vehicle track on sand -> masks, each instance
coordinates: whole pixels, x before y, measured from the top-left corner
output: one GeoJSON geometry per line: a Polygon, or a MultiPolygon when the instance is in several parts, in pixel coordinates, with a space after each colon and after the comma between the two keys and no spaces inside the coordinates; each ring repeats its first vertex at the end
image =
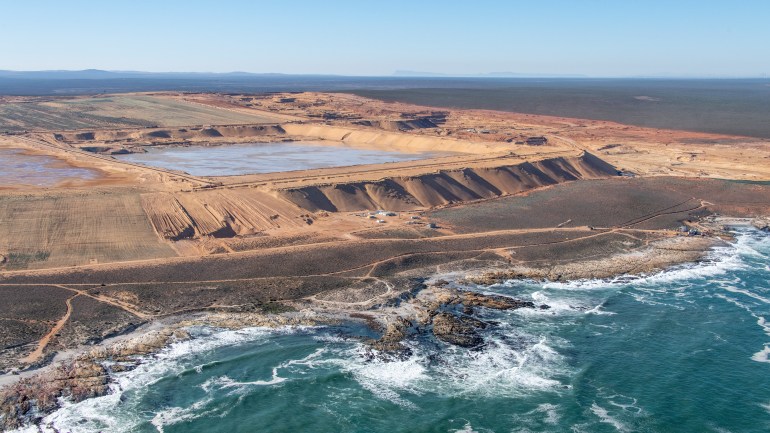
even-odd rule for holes
{"type": "MultiPolygon", "coordinates": [[[[153,317],[153,315],[137,310],[132,306],[128,304],[109,297],[90,294],[87,290],[76,289],[62,284],[50,284],[50,286],[56,287],[73,292],[80,296],[88,297],[98,302],[107,304],[123,310],[140,318],[147,319],[153,317]]],[[[101,287],[103,286],[97,286],[91,288],[101,287]]],[[[89,286],[93,286],[93,284],[89,284],[89,286]]]]}
{"type": "Polygon", "coordinates": [[[25,357],[20,360],[21,362],[29,364],[36,362],[42,358],[45,349],[50,342],[59,332],[64,326],[70,318],[72,311],[72,300],[81,294],[76,294],[65,300],[67,309],[65,315],[60,318],[49,332],[44,337],[40,339],[35,350],[25,357]]]}
{"type": "MultiPolygon", "coordinates": [[[[158,283],[171,284],[245,282],[283,278],[308,278],[334,276],[374,266],[397,259],[416,255],[467,252],[485,252],[502,249],[497,247],[493,248],[440,250],[403,253],[362,265],[331,272],[318,274],[279,276],[267,276],[240,278],[176,281],[130,281],[109,284],[108,286],[121,285],[137,285],[158,283]]],[[[588,239],[613,233],[655,233],[670,236],[671,230],[621,228],[615,227],[596,227],[592,229],[586,226],[563,228],[544,228],[500,230],[482,233],[486,236],[490,236],[510,234],[520,234],[550,232],[585,232],[590,234],[568,239],[505,247],[505,249],[518,249],[572,242],[588,239]]],[[[88,266],[103,267],[120,267],[124,265],[154,265],[189,259],[184,257],[160,260],[156,259],[120,262],[88,266]]],[[[0,283],[0,287],[7,286],[37,286],[41,285],[58,286],[75,291],[72,287],[95,287],[95,283],[69,283],[48,282],[44,283],[0,283]]],[[[54,271],[58,273],[73,269],[68,267],[44,269],[39,271],[8,271],[2,274],[9,276],[18,275],[32,275],[54,271]]],[[[478,237],[479,233],[467,233],[463,234],[455,234],[433,239],[461,239],[478,237]]],[[[412,239],[403,239],[385,240],[379,239],[362,241],[347,241],[366,243],[386,243],[390,241],[416,241],[412,239]]],[[[289,251],[307,247],[307,245],[274,248],[275,251],[289,251]]],[[[258,255],[254,251],[243,251],[227,254],[233,256],[258,255]]],[[[310,244],[319,247],[340,244],[340,241],[310,244]]],[[[82,293],[99,301],[103,299],[82,293]]],[[[205,255],[194,259],[206,258],[205,255]]]]}

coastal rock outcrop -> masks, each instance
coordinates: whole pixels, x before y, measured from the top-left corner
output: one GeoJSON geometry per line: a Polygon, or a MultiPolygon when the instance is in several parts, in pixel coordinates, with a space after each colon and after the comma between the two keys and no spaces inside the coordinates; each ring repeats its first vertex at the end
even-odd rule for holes
{"type": "Polygon", "coordinates": [[[600,259],[579,261],[564,264],[546,265],[535,267],[516,265],[506,269],[490,270],[482,273],[467,276],[465,280],[470,283],[488,285],[499,283],[503,281],[517,279],[527,279],[557,281],[566,281],[584,279],[608,278],[619,275],[648,273],[659,271],[676,264],[699,261],[704,257],[709,249],[722,241],[717,238],[700,236],[677,236],[653,242],[647,247],[641,250],[612,256],[600,259]]]}
{"type": "MultiPolygon", "coordinates": [[[[390,311],[386,311],[384,329],[381,338],[369,342],[370,347],[385,354],[395,355],[408,353],[408,349],[402,342],[411,334],[421,334],[432,333],[438,340],[458,346],[471,348],[483,344],[483,338],[479,331],[487,328],[489,324],[473,317],[475,307],[499,310],[509,310],[521,308],[538,308],[533,302],[499,295],[485,294],[448,287],[448,282],[441,280],[425,287],[417,295],[390,311]]],[[[541,310],[549,308],[545,305],[540,305],[541,310]]]]}
{"type": "Polygon", "coordinates": [[[109,391],[107,371],[101,364],[89,359],[80,359],[72,363],[60,365],[46,373],[23,379],[11,386],[4,389],[0,393],[0,428],[7,430],[19,428],[25,425],[37,423],[46,414],[59,407],[61,397],[76,402],[90,398],[104,395],[109,391]]]}
{"type": "Polygon", "coordinates": [[[407,351],[406,347],[402,343],[403,339],[408,335],[409,328],[412,326],[411,322],[401,317],[396,317],[387,323],[385,330],[380,338],[372,342],[371,345],[373,348],[382,352],[393,353],[397,353],[407,351]]]}
{"type": "Polygon", "coordinates": [[[757,218],[753,220],[752,221],[752,225],[759,230],[768,233],[770,233],[770,217],[764,217],[762,218],[757,218]]]}
{"type": "Polygon", "coordinates": [[[456,316],[449,313],[439,313],[433,319],[433,333],[435,337],[442,341],[455,345],[463,347],[476,347],[483,343],[482,337],[478,334],[477,330],[486,328],[488,326],[483,322],[468,316],[456,316]]]}
{"type": "Polygon", "coordinates": [[[524,301],[509,297],[497,295],[489,295],[466,291],[460,291],[458,296],[451,304],[461,304],[466,307],[481,307],[499,310],[508,310],[522,308],[535,308],[535,304],[530,301],[524,301]]]}

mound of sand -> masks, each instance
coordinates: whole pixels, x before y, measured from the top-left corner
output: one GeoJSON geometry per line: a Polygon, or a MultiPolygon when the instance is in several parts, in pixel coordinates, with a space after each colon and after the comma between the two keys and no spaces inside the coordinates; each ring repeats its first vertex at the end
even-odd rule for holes
{"type": "Polygon", "coordinates": [[[580,179],[595,179],[617,175],[615,168],[591,154],[586,153],[574,158],[562,157],[493,168],[471,168],[443,171],[410,177],[396,177],[373,181],[309,186],[279,190],[280,196],[302,208],[311,211],[340,211],[344,212],[376,209],[409,210],[434,207],[454,203],[485,199],[523,192],[535,188],[580,179]]]}
{"type": "Polygon", "coordinates": [[[142,195],[142,205],[157,233],[164,238],[172,240],[205,236],[224,237],[253,234],[261,231],[285,227],[298,227],[306,224],[301,217],[302,211],[295,205],[281,198],[274,197],[269,193],[252,189],[230,189],[229,190],[201,191],[190,193],[151,193],[142,195]]]}
{"type": "Polygon", "coordinates": [[[54,135],[56,140],[69,143],[93,142],[148,142],[168,140],[172,141],[205,139],[210,138],[241,138],[285,135],[285,130],[279,125],[231,125],[229,126],[205,127],[195,127],[174,129],[166,128],[152,128],[125,130],[102,130],[82,132],[62,132],[54,135]]]}
{"type": "Polygon", "coordinates": [[[364,126],[377,128],[388,131],[407,131],[417,129],[434,128],[438,127],[434,122],[427,118],[416,118],[418,119],[392,121],[384,120],[366,120],[354,122],[354,124],[364,126]]]}
{"type": "Polygon", "coordinates": [[[301,136],[326,140],[338,141],[358,145],[412,152],[438,151],[483,154],[510,150],[510,146],[505,143],[479,142],[460,140],[444,137],[436,137],[407,134],[376,129],[363,129],[315,124],[304,124],[295,123],[281,125],[288,135],[301,136]]]}

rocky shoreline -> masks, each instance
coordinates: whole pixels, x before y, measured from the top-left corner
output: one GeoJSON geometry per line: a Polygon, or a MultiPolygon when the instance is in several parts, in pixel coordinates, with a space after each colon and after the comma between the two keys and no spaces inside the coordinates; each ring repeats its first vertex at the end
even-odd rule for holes
{"type": "Polygon", "coordinates": [[[210,315],[182,316],[158,329],[141,328],[115,341],[105,341],[93,347],[83,349],[40,369],[32,375],[20,375],[18,380],[0,389],[0,430],[6,431],[40,423],[45,416],[61,407],[62,401],[80,402],[86,399],[109,394],[112,374],[133,369],[145,362],[153,362],[150,356],[174,343],[190,339],[190,335],[185,329],[191,326],[207,326],[234,329],[249,327],[311,326],[338,322],[339,318],[324,316],[312,317],[311,315],[291,313],[275,314],[243,313],[215,313],[210,315]]]}
{"type": "Polygon", "coordinates": [[[443,279],[430,284],[421,284],[416,294],[392,306],[375,308],[371,314],[342,311],[320,313],[310,310],[284,312],[275,314],[263,313],[214,313],[183,316],[164,324],[158,329],[150,324],[114,341],[104,341],[92,347],[78,351],[39,370],[33,374],[20,376],[18,380],[0,389],[0,429],[9,430],[41,423],[44,417],[61,407],[63,401],[77,402],[109,394],[113,374],[133,369],[142,363],[152,362],[152,355],[174,343],[192,338],[186,329],[193,326],[204,326],[227,329],[258,327],[276,328],[290,326],[338,325],[348,321],[361,322],[382,333],[379,339],[365,341],[372,350],[371,356],[398,357],[408,355],[408,350],[402,341],[416,333],[428,332],[446,343],[468,348],[479,347],[484,342],[476,331],[490,325],[472,316],[475,308],[506,310],[522,308],[548,308],[547,306],[503,296],[483,294],[449,287],[450,283],[443,279]]]}
{"type": "MultiPolygon", "coordinates": [[[[126,335],[76,351],[31,374],[18,375],[18,379],[0,389],[0,428],[7,430],[40,423],[45,416],[59,408],[63,401],[77,402],[109,393],[112,374],[132,369],[144,362],[152,362],[151,355],[176,342],[191,338],[186,328],[193,326],[206,326],[229,329],[252,327],[267,327],[335,325],[351,321],[362,322],[381,334],[380,338],[365,341],[371,350],[370,356],[400,357],[409,356],[409,348],[402,342],[415,335],[430,334],[440,341],[472,350],[485,344],[478,331],[494,324],[484,322],[473,314],[480,308],[503,310],[526,308],[548,309],[548,306],[504,296],[485,294],[460,288],[469,285],[488,285],[514,279],[527,279],[560,281],[595,278],[610,278],[618,275],[646,273],[662,270],[673,265],[701,260],[711,248],[725,242],[716,236],[678,236],[651,242],[641,250],[613,255],[604,258],[549,266],[531,266],[517,265],[476,270],[457,275],[454,283],[442,279],[422,280],[408,290],[394,291],[387,300],[367,305],[317,308],[313,303],[285,303],[275,312],[223,312],[197,313],[168,319],[161,324],[151,322],[126,335]]],[[[769,231],[767,221],[759,219],[749,222],[760,230],[769,231]]],[[[715,230],[725,221],[716,219],[708,225],[715,230]]]]}
{"type": "Polygon", "coordinates": [[[610,278],[621,275],[650,273],[660,271],[672,266],[683,263],[696,262],[704,258],[708,251],[715,246],[724,244],[724,240],[718,237],[692,236],[679,236],[652,242],[646,247],[640,250],[616,255],[605,258],[545,266],[538,266],[516,265],[501,270],[483,271],[469,276],[465,279],[470,283],[488,285],[514,279],[529,279],[555,281],[565,281],[585,279],[599,279],[610,278]]]}

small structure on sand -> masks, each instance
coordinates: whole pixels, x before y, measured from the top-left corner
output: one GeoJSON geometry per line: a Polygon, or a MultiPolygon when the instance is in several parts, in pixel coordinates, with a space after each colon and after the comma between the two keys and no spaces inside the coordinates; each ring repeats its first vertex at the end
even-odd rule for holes
{"type": "Polygon", "coordinates": [[[532,137],[528,137],[526,140],[526,144],[529,145],[534,145],[536,146],[543,145],[547,144],[548,141],[546,137],[542,136],[536,136],[532,137]]]}

